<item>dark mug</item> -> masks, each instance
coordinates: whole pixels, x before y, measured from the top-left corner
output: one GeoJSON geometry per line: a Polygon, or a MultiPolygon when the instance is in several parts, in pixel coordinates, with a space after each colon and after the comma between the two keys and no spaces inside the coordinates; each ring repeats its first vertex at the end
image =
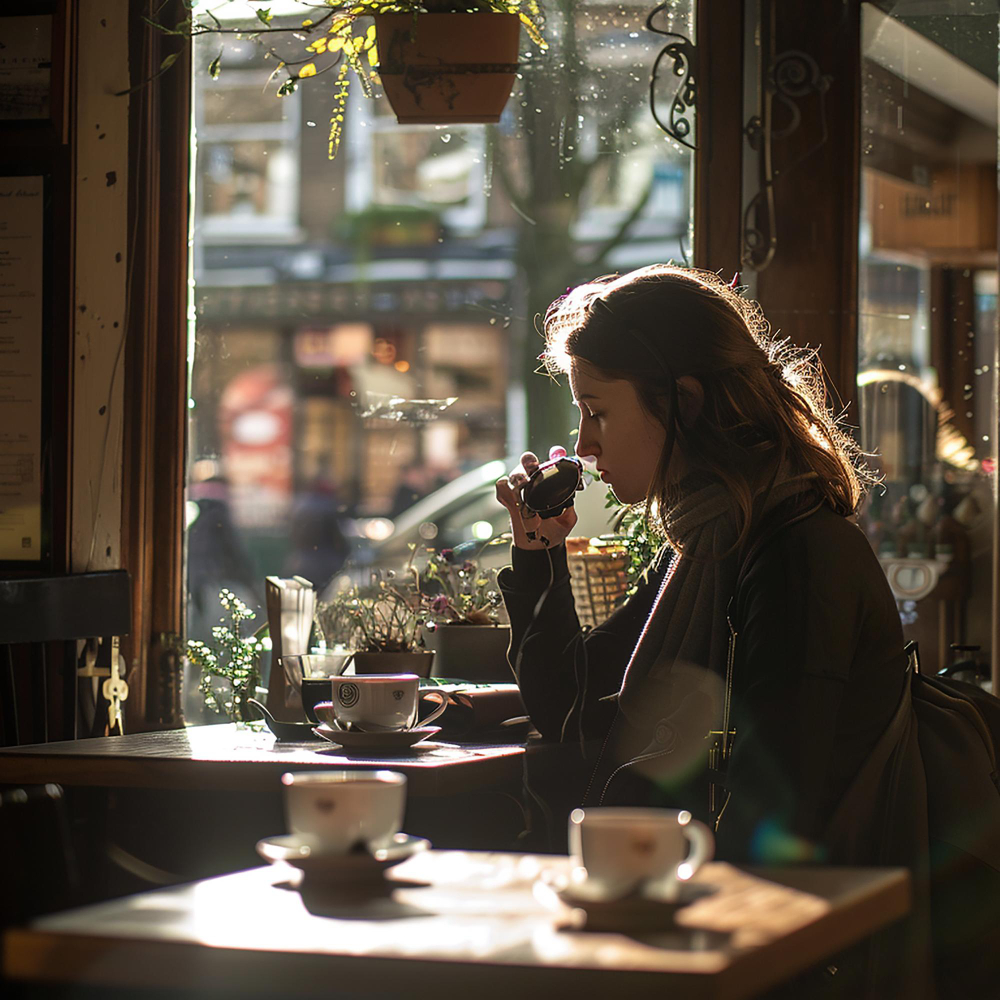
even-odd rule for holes
{"type": "Polygon", "coordinates": [[[314,711],[314,707],[317,703],[332,700],[332,685],[330,677],[319,677],[315,678],[303,677],[301,681],[301,697],[303,709],[308,720],[315,725],[319,725],[319,720],[314,711]]]}

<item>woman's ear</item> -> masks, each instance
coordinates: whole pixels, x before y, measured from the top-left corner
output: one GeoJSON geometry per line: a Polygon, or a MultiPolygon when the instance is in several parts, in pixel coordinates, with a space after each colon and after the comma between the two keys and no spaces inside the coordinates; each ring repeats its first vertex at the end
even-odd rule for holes
{"type": "Polygon", "coordinates": [[[704,389],[702,383],[696,378],[692,376],[683,376],[677,379],[678,401],[679,413],[682,425],[686,428],[692,427],[701,413],[704,405],[704,389]]]}

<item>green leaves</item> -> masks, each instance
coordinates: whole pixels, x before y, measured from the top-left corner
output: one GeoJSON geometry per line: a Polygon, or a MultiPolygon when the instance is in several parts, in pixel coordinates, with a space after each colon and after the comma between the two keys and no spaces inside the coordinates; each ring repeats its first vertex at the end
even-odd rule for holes
{"type": "Polygon", "coordinates": [[[273,18],[269,8],[260,8],[256,10],[256,15],[259,21],[265,25],[269,25],[273,18]]]}
{"type": "Polygon", "coordinates": [[[627,598],[634,593],[663,543],[663,539],[649,523],[645,507],[641,505],[623,505],[609,488],[607,492],[606,509],[619,508],[621,512],[613,517],[615,533],[625,547],[628,557],[626,572],[628,583],[626,594],[627,598]]]}
{"type": "Polygon", "coordinates": [[[219,53],[209,66],[208,71],[212,79],[218,79],[221,69],[221,59],[223,52],[221,48],[219,53]]]}
{"type": "Polygon", "coordinates": [[[224,715],[231,721],[249,721],[251,717],[245,699],[254,696],[259,677],[259,658],[264,646],[259,638],[263,629],[248,637],[241,636],[240,623],[257,617],[232,591],[225,589],[219,593],[220,606],[230,614],[230,622],[220,619],[220,625],[212,627],[212,636],[217,645],[213,646],[199,640],[187,640],[187,659],[201,671],[199,687],[209,708],[224,715]]]}
{"type": "Polygon", "coordinates": [[[170,68],[177,60],[180,54],[178,51],[167,55],[162,61],[160,65],[160,70],[164,71],[170,68]]]}

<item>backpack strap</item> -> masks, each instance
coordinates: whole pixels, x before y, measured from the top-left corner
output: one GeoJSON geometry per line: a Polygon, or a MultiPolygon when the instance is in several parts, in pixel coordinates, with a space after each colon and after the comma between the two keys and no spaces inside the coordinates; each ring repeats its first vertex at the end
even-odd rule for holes
{"type": "Polygon", "coordinates": [[[914,718],[912,689],[915,677],[916,650],[908,650],[908,660],[902,691],[894,714],[863,765],[855,776],[836,809],[828,827],[826,840],[828,844],[842,846],[852,858],[858,855],[854,846],[867,837],[879,820],[876,810],[881,814],[878,843],[884,843],[882,827],[892,815],[898,788],[899,771],[914,718]],[[882,783],[887,774],[888,778],[887,786],[882,783]]]}

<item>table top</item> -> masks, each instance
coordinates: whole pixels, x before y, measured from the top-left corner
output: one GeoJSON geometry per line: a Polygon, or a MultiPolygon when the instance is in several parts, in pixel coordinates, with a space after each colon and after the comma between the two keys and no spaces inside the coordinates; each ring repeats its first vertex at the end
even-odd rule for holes
{"type": "Polygon", "coordinates": [[[157,789],[273,792],[280,788],[278,780],[284,771],[351,767],[390,768],[407,774],[409,795],[419,796],[450,795],[520,782],[523,750],[522,745],[480,745],[428,740],[402,753],[372,755],[352,752],[325,742],[280,743],[267,730],[240,729],[231,723],[166,731],[0,748],[0,784],[55,782],[67,786],[134,787],[157,789]]]}
{"type": "Polygon", "coordinates": [[[909,909],[909,875],[902,869],[802,868],[751,872],[718,862],[704,866],[694,880],[718,886],[717,893],[696,900],[677,914],[675,930],[646,934],[593,933],[577,929],[578,913],[562,905],[540,875],[568,870],[566,857],[481,852],[431,851],[415,856],[390,872],[382,894],[364,896],[334,889],[298,891],[298,872],[283,863],[142,894],[43,918],[29,928],[9,930],[4,940],[4,969],[13,979],[70,982],[101,987],[266,991],[292,996],[329,996],[332,984],[345,993],[441,998],[474,985],[477,999],[539,996],[598,995],[599,989],[613,989],[615,997],[661,995],[742,1000],[784,981],[904,915],[909,909]]]}

